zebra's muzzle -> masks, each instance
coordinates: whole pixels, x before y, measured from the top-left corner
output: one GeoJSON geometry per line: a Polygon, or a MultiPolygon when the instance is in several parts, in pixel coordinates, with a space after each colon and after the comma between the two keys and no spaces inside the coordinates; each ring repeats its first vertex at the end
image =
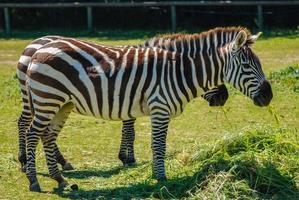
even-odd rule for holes
{"type": "Polygon", "coordinates": [[[260,86],[260,89],[258,94],[253,97],[254,104],[258,106],[268,106],[270,103],[273,97],[273,95],[270,83],[269,82],[265,80],[260,86]]]}

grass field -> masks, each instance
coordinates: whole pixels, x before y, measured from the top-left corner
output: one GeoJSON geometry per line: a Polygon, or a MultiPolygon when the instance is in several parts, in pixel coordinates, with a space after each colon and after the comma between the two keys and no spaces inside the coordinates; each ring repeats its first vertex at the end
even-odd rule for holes
{"type": "MultiPolygon", "coordinates": [[[[151,152],[150,143],[151,137],[149,119],[145,117],[137,120],[135,149],[138,164],[134,167],[129,168],[123,167],[117,157],[120,140],[121,122],[110,122],[98,119],[72,114],[58,139],[59,146],[64,154],[77,170],[63,173],[71,183],[77,183],[80,191],[58,191],[56,182],[49,178],[41,143],[37,151],[37,169],[39,173],[38,178],[43,189],[43,193],[33,193],[28,191],[28,182],[24,174],[19,171],[19,164],[17,160],[18,146],[17,120],[21,110],[18,84],[15,74],[16,63],[24,47],[30,42],[31,38],[0,39],[0,192],[0,199],[99,199],[114,198],[119,199],[142,198],[182,198],[205,199],[299,199],[299,53],[299,40],[298,35],[289,35],[282,37],[266,37],[257,42],[254,47],[255,51],[260,58],[267,76],[271,78],[274,97],[270,107],[262,108],[254,106],[251,100],[245,97],[233,88],[229,87],[229,100],[223,108],[212,108],[203,100],[199,98],[188,105],[183,115],[171,121],[167,142],[167,157],[166,166],[168,181],[158,184],[151,176],[151,152]]],[[[90,37],[86,39],[108,45],[138,44],[147,39],[139,35],[141,39],[134,37],[90,37]]]]}

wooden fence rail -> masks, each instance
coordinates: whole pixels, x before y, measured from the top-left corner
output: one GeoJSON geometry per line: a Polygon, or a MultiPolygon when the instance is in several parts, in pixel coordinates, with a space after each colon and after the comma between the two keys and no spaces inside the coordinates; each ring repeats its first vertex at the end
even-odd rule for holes
{"type": "Polygon", "coordinates": [[[117,3],[119,2],[103,3],[98,2],[92,3],[83,2],[63,3],[0,3],[0,8],[4,9],[5,32],[8,34],[11,32],[10,15],[9,9],[14,8],[73,8],[84,7],[86,8],[87,22],[87,30],[92,31],[93,18],[92,9],[94,7],[120,7],[118,8],[127,7],[169,7],[171,12],[170,19],[172,32],[176,32],[176,7],[181,6],[257,6],[257,18],[258,26],[260,30],[263,28],[263,6],[299,6],[299,1],[166,1],[164,2],[135,2],[117,3]]]}

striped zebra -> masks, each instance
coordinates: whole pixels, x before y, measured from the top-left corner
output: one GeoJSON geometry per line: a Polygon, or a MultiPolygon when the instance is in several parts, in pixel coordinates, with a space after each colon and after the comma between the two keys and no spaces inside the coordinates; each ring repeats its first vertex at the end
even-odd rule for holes
{"type": "MultiPolygon", "coordinates": [[[[135,47],[156,47],[164,49],[164,50],[173,51],[184,54],[185,53],[194,60],[197,55],[195,50],[191,56],[190,52],[192,49],[190,45],[185,46],[180,44],[178,46],[176,40],[180,40],[180,42],[185,38],[191,37],[191,35],[173,34],[168,35],[164,35],[152,38],[141,45],[135,47]]],[[[126,158],[126,155],[128,155],[128,158],[135,161],[134,152],[134,140],[135,136],[134,125],[135,120],[130,120],[126,122],[127,128],[126,127],[127,132],[122,131],[122,135],[120,148],[119,153],[119,157],[122,161],[122,158],[126,158]],[[132,134],[128,134],[129,131],[132,134]]],[[[209,88],[205,93],[201,95],[206,101],[208,101],[210,106],[223,106],[226,102],[228,98],[228,93],[227,89],[224,84],[211,89],[209,88]]],[[[195,48],[197,46],[192,46],[195,48]]],[[[195,43],[192,44],[195,45],[195,43]]]]}
{"type": "Polygon", "coordinates": [[[212,89],[227,82],[252,99],[257,106],[268,106],[273,96],[270,84],[266,79],[257,56],[252,51],[250,45],[254,43],[260,34],[252,35],[247,29],[240,27],[236,28],[219,28],[185,38],[176,41],[176,45],[191,46],[189,53],[198,55],[194,59],[187,54],[150,47],[112,47],[95,44],[70,38],[57,40],[45,45],[36,51],[32,57],[26,72],[25,88],[27,88],[28,94],[27,104],[30,108],[33,119],[28,129],[27,138],[27,155],[26,174],[30,184],[30,191],[41,191],[36,175],[35,158],[36,147],[40,137],[45,151],[50,177],[57,181],[61,188],[68,184],[58,169],[55,154],[55,148],[57,132],[63,125],[68,115],[72,110],[83,115],[99,117],[109,120],[130,120],[142,116],[150,116],[152,129],[153,170],[155,177],[159,180],[166,179],[164,163],[167,130],[170,119],[181,114],[189,101],[196,97],[201,95],[204,91],[212,89]]]}
{"type": "MultiPolygon", "coordinates": [[[[193,54],[191,54],[192,48],[196,48],[195,43],[188,45],[183,45],[181,44],[177,45],[177,40],[178,40],[180,44],[182,40],[185,38],[191,37],[193,35],[183,34],[168,34],[166,35],[158,36],[148,40],[143,44],[138,46],[139,47],[158,47],[166,50],[179,52],[180,53],[187,54],[189,58],[190,57],[194,59],[196,59],[196,50],[193,50],[193,54]],[[190,46],[193,45],[193,47],[190,46]]],[[[207,101],[208,101],[210,106],[223,106],[228,98],[228,93],[227,89],[224,84],[219,86],[218,86],[207,91],[202,95],[201,96],[207,101]]]]}
{"type": "MultiPolygon", "coordinates": [[[[52,41],[57,40],[61,38],[60,36],[47,36],[35,40],[25,48],[19,60],[17,68],[17,74],[20,85],[21,90],[21,94],[23,106],[21,115],[18,120],[19,138],[19,152],[18,159],[21,164],[21,169],[24,173],[26,171],[25,166],[27,160],[26,155],[26,133],[32,121],[32,117],[31,108],[29,102],[28,90],[26,87],[26,83],[27,79],[26,74],[29,63],[34,53],[40,48],[46,44],[50,43],[52,41]]],[[[70,170],[74,169],[72,165],[64,158],[59,149],[55,143],[55,151],[57,162],[61,164],[63,170],[70,170]]],[[[62,125],[60,129],[55,130],[57,134],[59,133],[62,127],[62,125]]]]}
{"type": "MultiPolygon", "coordinates": [[[[21,168],[25,173],[26,155],[26,132],[32,120],[30,106],[28,103],[28,92],[25,86],[26,74],[27,69],[32,56],[38,49],[51,42],[60,39],[65,39],[61,36],[45,36],[35,40],[30,44],[26,47],[21,56],[18,63],[18,69],[19,71],[18,76],[20,83],[21,91],[23,102],[23,106],[22,113],[18,121],[19,133],[19,154],[18,159],[21,164],[21,168]]],[[[135,119],[131,119],[123,121],[122,136],[119,153],[119,158],[123,163],[125,165],[131,165],[135,163],[134,148],[134,140],[135,136],[134,125],[135,119]]],[[[221,87],[206,91],[202,96],[206,100],[208,101],[210,106],[215,106],[224,105],[228,97],[228,93],[226,88],[223,84],[221,87]]],[[[55,143],[55,153],[58,163],[61,164],[63,170],[70,170],[74,169],[72,165],[67,161],[61,153],[57,145],[55,143]]],[[[155,44],[158,48],[164,44],[161,38],[153,38],[155,39],[159,39],[159,43],[155,44]]],[[[154,47],[151,41],[151,45],[147,45],[148,41],[142,46],[150,46],[154,47]]],[[[169,36],[165,37],[165,42],[168,42],[169,36]]],[[[61,129],[60,129],[55,132],[59,133],[61,129]]],[[[149,40],[152,41],[153,39],[149,40]]]]}

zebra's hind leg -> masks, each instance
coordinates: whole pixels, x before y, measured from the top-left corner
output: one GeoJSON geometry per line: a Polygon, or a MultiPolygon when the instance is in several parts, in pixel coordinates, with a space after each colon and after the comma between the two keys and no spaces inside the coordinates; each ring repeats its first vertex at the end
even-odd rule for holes
{"type": "MultiPolygon", "coordinates": [[[[47,134],[42,135],[42,140],[46,156],[49,173],[50,177],[58,182],[58,187],[62,189],[67,186],[68,186],[68,183],[62,175],[58,168],[57,162],[61,164],[64,166],[68,164],[68,163],[64,158],[60,152],[56,142],[57,137],[69,115],[74,106],[72,103],[68,103],[64,105],[61,108],[55,115],[51,121],[50,126],[49,124],[47,134]]],[[[70,167],[73,167],[70,165],[69,163],[70,167]]]]}
{"type": "MultiPolygon", "coordinates": [[[[59,134],[65,123],[68,117],[74,106],[72,103],[66,103],[55,116],[53,119],[49,128],[49,131],[51,131],[57,135],[59,134]]],[[[57,143],[55,141],[54,148],[55,156],[57,161],[62,167],[62,169],[63,171],[74,170],[74,168],[71,164],[71,163],[67,161],[61,153],[58,146],[57,147],[57,143]]]]}
{"type": "Polygon", "coordinates": [[[41,190],[40,186],[37,179],[36,172],[35,154],[37,145],[40,137],[41,136],[43,135],[50,121],[48,118],[44,117],[35,116],[29,128],[26,136],[27,142],[27,154],[26,173],[27,177],[30,183],[29,187],[30,191],[40,192],[41,190]]]}
{"type": "Polygon", "coordinates": [[[56,149],[54,149],[57,162],[61,165],[63,171],[75,170],[74,169],[74,168],[70,162],[64,158],[64,157],[61,153],[56,143],[55,142],[55,146],[54,148],[56,149]]]}
{"type": "Polygon", "coordinates": [[[134,165],[136,161],[135,159],[134,150],[135,131],[134,128],[135,119],[129,119],[131,120],[127,120],[123,121],[122,131],[122,135],[120,148],[119,153],[119,158],[126,167],[126,165],[130,166],[134,165]]]}
{"type": "Polygon", "coordinates": [[[42,135],[42,139],[44,150],[46,157],[48,169],[49,169],[49,173],[50,177],[58,182],[58,187],[61,188],[68,186],[68,183],[61,174],[61,173],[58,168],[55,152],[55,146],[56,142],[57,134],[54,133],[50,131],[46,134],[42,135]]]}
{"type": "MultiPolygon", "coordinates": [[[[26,133],[30,124],[32,120],[32,115],[25,112],[24,114],[23,112],[18,121],[19,135],[19,148],[18,159],[21,164],[21,171],[25,173],[26,171],[26,164],[27,160],[26,155],[26,133]]],[[[61,153],[56,143],[55,145],[55,153],[57,160],[58,163],[62,166],[62,170],[66,171],[70,170],[74,170],[74,168],[64,157],[61,153]]],[[[60,132],[61,129],[57,131],[60,132]]]]}
{"type": "Polygon", "coordinates": [[[61,107],[55,106],[50,110],[48,106],[45,110],[40,105],[38,112],[35,112],[35,115],[33,121],[30,126],[27,137],[27,162],[26,175],[29,180],[30,184],[30,191],[41,191],[36,175],[35,159],[35,155],[36,147],[38,142],[39,136],[41,137],[43,144],[50,176],[52,178],[58,182],[58,186],[63,188],[68,185],[67,181],[65,180],[58,169],[57,161],[55,153],[55,147],[57,135],[57,130],[60,130],[72,108],[73,108],[73,104],[69,103],[61,107]]]}
{"type": "Polygon", "coordinates": [[[22,172],[26,172],[26,164],[27,160],[26,153],[26,133],[29,127],[32,120],[32,115],[26,112],[23,112],[20,117],[18,121],[19,139],[19,148],[18,159],[21,165],[21,170],[22,172]]]}
{"type": "MultiPolygon", "coordinates": [[[[49,130],[57,134],[58,135],[63,127],[68,116],[73,108],[73,104],[71,103],[67,103],[69,104],[65,104],[60,111],[56,114],[51,123],[49,130]]],[[[74,170],[74,168],[64,157],[58,147],[57,143],[55,143],[54,148],[55,155],[58,163],[62,166],[62,169],[63,171],[74,170]]]]}

